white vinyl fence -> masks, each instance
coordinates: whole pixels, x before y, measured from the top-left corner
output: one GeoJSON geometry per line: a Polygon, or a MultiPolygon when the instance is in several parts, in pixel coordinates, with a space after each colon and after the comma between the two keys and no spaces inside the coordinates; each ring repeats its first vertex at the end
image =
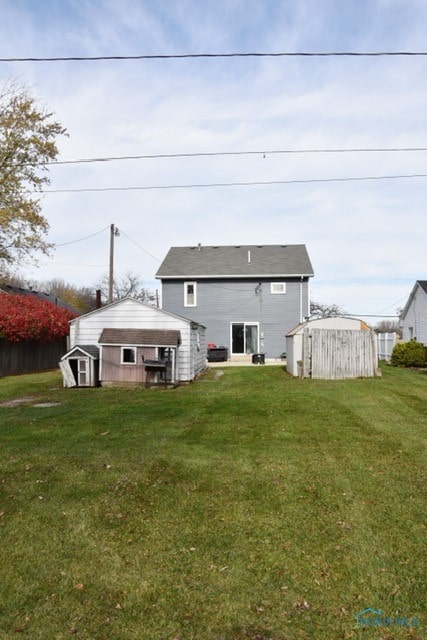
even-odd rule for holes
{"type": "Polygon", "coordinates": [[[371,331],[335,329],[313,329],[311,332],[305,328],[303,335],[303,351],[302,376],[320,379],[339,379],[363,377],[374,377],[377,372],[378,359],[377,354],[377,342],[375,334],[371,331]]]}
{"type": "Polygon", "coordinates": [[[390,361],[392,352],[395,345],[397,341],[397,333],[377,333],[378,347],[378,356],[379,360],[383,360],[390,361]]]}

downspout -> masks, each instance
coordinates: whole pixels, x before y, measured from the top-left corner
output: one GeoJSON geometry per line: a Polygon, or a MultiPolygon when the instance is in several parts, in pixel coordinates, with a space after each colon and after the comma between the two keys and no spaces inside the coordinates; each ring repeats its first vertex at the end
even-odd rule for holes
{"type": "Polygon", "coordinates": [[[302,291],[303,283],[303,276],[301,276],[300,285],[300,303],[299,308],[300,306],[299,320],[300,324],[303,320],[302,309],[303,295],[302,291]]]}

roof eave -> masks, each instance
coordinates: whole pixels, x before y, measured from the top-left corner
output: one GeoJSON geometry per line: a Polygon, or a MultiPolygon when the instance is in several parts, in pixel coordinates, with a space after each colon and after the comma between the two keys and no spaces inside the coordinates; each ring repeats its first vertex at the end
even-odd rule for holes
{"type": "Polygon", "coordinates": [[[189,274],[173,275],[161,274],[163,275],[156,274],[155,278],[160,280],[165,279],[173,280],[192,279],[242,279],[275,278],[291,278],[314,277],[314,272],[309,273],[292,273],[288,274],[284,273],[264,274],[207,274],[202,275],[198,274],[189,274]]]}
{"type": "Polygon", "coordinates": [[[175,343],[150,343],[152,344],[144,343],[118,342],[114,343],[106,342],[107,343],[102,342],[97,344],[102,347],[106,346],[113,347],[137,347],[146,348],[169,347],[176,348],[180,346],[179,344],[175,343]]]}

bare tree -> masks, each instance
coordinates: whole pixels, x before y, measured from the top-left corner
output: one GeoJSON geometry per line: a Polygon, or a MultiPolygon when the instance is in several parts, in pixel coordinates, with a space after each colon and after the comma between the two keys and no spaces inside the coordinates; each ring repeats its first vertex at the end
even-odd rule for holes
{"type": "MultiPolygon", "coordinates": [[[[113,282],[113,299],[118,300],[126,297],[130,297],[149,304],[155,304],[156,299],[156,295],[155,291],[143,286],[143,282],[139,275],[129,271],[122,276],[115,278],[113,282]]],[[[102,300],[107,300],[109,293],[109,279],[108,275],[104,275],[101,280],[95,286],[95,288],[101,291],[101,296],[102,300]]]]}
{"type": "Polygon", "coordinates": [[[331,317],[343,315],[346,315],[347,312],[341,307],[335,304],[329,304],[310,301],[310,317],[313,319],[331,317]]]}
{"type": "Polygon", "coordinates": [[[398,320],[381,320],[375,327],[375,331],[378,333],[397,333],[402,338],[402,331],[399,325],[398,320]]]}

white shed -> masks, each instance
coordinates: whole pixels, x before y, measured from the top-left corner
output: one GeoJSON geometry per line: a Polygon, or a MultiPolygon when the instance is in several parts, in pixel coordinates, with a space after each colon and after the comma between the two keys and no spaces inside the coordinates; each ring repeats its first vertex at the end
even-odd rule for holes
{"type": "MultiPolygon", "coordinates": [[[[81,345],[91,345],[99,348],[99,383],[103,385],[103,372],[109,371],[109,379],[104,382],[111,382],[111,367],[103,366],[103,352],[111,359],[112,349],[120,353],[118,367],[141,368],[140,351],[142,347],[150,349],[147,355],[154,360],[162,358],[165,348],[170,347],[173,351],[173,362],[174,382],[187,382],[193,380],[206,366],[206,353],[205,326],[188,319],[143,303],[132,298],[125,298],[70,321],[70,350],[61,361],[65,361],[75,353],[75,348],[81,345]],[[114,344],[110,344],[113,339],[104,330],[116,330],[113,337],[114,344]],[[127,336],[124,344],[117,342],[120,336],[127,336]],[[134,352],[135,358],[131,357],[134,352]],[[108,351],[106,347],[111,347],[108,351]]],[[[138,377],[134,372],[122,373],[118,375],[117,381],[135,382],[138,377]]]]}
{"type": "Polygon", "coordinates": [[[376,338],[364,321],[354,318],[337,316],[311,320],[297,325],[286,334],[286,350],[287,372],[294,376],[307,376],[309,371],[312,377],[324,377],[333,378],[356,377],[364,374],[364,370],[368,371],[367,375],[374,375],[377,364],[376,338]],[[312,339],[315,335],[316,350],[312,352],[312,339]],[[363,332],[366,336],[362,342],[356,338],[363,332]],[[313,372],[314,364],[319,372],[313,372]]]}

